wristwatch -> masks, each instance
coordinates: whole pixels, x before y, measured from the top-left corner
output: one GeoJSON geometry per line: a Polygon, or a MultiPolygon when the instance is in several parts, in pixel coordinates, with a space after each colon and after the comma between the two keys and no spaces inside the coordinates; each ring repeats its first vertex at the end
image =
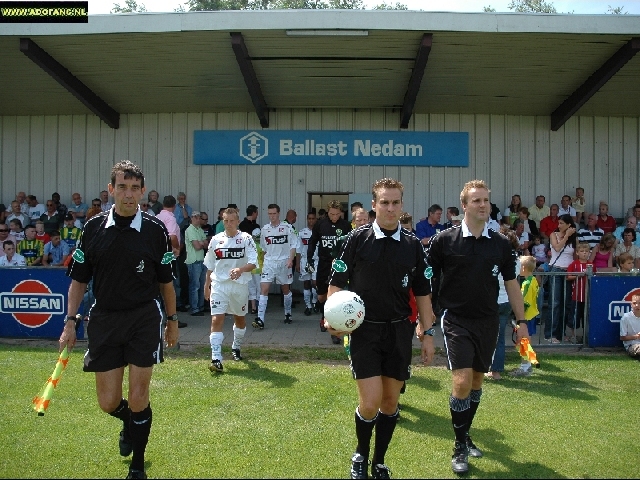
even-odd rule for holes
{"type": "Polygon", "coordinates": [[[424,332],[424,335],[427,335],[433,337],[435,333],[435,329],[436,328],[432,327],[430,328],[424,332]]]}
{"type": "Polygon", "coordinates": [[[167,316],[167,320],[172,321],[178,321],[178,317],[177,313],[172,314],[174,315],[167,316]]]}
{"type": "Polygon", "coordinates": [[[74,316],[68,315],[66,316],[64,320],[64,325],[66,326],[67,323],[73,321],[74,323],[74,327],[76,327],[77,328],[82,317],[79,314],[74,316]]]}

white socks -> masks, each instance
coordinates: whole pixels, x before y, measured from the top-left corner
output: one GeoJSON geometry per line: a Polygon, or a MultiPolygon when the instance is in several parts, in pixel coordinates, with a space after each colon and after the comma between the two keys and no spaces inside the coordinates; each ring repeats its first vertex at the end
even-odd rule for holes
{"type": "Polygon", "coordinates": [[[212,353],[212,360],[217,360],[222,361],[222,357],[221,348],[224,338],[224,332],[211,332],[210,335],[210,342],[212,353]]]}
{"type": "Polygon", "coordinates": [[[234,340],[232,344],[232,349],[241,349],[244,338],[246,331],[246,327],[241,329],[236,327],[234,323],[233,330],[234,336],[234,340]]]}

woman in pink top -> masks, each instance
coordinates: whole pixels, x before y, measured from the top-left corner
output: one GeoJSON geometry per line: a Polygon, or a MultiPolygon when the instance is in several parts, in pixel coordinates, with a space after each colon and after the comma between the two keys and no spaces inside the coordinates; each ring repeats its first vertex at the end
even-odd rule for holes
{"type": "Polygon", "coordinates": [[[588,263],[592,263],[599,271],[616,271],[613,267],[613,262],[615,242],[615,237],[610,233],[606,233],[601,239],[598,245],[594,247],[589,258],[588,263]]]}

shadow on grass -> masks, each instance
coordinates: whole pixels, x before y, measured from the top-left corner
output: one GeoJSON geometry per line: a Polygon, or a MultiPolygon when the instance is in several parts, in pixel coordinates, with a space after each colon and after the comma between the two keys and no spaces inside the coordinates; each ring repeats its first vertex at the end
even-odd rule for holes
{"type": "MultiPolygon", "coordinates": [[[[514,389],[523,389],[533,393],[568,400],[599,401],[599,397],[588,393],[584,390],[601,390],[587,382],[566,376],[554,375],[547,373],[534,373],[532,376],[524,378],[517,377],[511,378],[507,381],[500,382],[502,387],[514,389]]],[[[536,372],[540,371],[536,368],[536,372]]]]}
{"type": "MultiPolygon", "coordinates": [[[[483,450],[484,454],[494,462],[501,464],[504,468],[499,470],[494,468],[483,470],[482,459],[470,459],[470,474],[482,478],[564,478],[555,471],[541,463],[535,462],[519,462],[513,458],[521,454],[511,446],[506,443],[504,435],[500,432],[492,428],[473,428],[472,433],[475,443],[483,450]]],[[[451,445],[453,449],[454,434],[450,417],[443,417],[412,406],[403,404],[397,428],[403,428],[418,433],[451,441],[451,445]]]]}
{"type": "MultiPolygon", "coordinates": [[[[224,373],[213,373],[210,375],[214,378],[225,376],[233,376],[242,377],[248,380],[259,382],[270,382],[272,387],[279,388],[289,388],[299,381],[297,378],[265,367],[256,362],[244,360],[240,365],[244,365],[248,368],[229,368],[225,367],[224,373]]],[[[226,362],[225,365],[231,364],[231,362],[226,362]]]]}

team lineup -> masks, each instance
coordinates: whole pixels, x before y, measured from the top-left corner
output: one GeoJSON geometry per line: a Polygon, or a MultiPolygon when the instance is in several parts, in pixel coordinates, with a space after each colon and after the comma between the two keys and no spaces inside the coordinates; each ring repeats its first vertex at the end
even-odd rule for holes
{"type": "MultiPolygon", "coordinates": [[[[212,237],[203,260],[206,273],[203,289],[211,308],[211,373],[224,373],[222,350],[225,314],[233,316],[232,360],[241,361],[247,313],[257,314],[251,325],[258,331],[268,327],[266,313],[270,286],[276,281],[283,293],[284,324],[291,323],[293,273],[297,270],[304,287],[305,315],[321,312],[320,329],[329,332],[335,344],[345,342],[359,398],[354,416],[355,448],[351,455],[350,478],[391,478],[385,457],[399,417],[398,400],[411,369],[413,338],[419,334],[423,365],[431,365],[435,352],[433,337],[435,327],[442,329],[452,382],[449,403],[453,434],[452,472],[462,474],[469,470],[468,457],[484,456],[469,434],[481,398],[483,380],[490,367],[498,336],[498,278],[500,274],[518,324],[525,321],[523,300],[515,274],[515,256],[507,238],[486,228],[491,208],[488,185],[478,179],[466,183],[459,197],[465,217],[461,224],[436,234],[425,247],[411,230],[401,227],[404,187],[398,180],[383,178],[372,185],[373,222],[363,208],[354,212],[354,225],[343,219],[339,201],[329,203],[326,218],[316,222],[315,212],[307,215],[307,226],[297,233],[291,224],[280,220],[280,207],[274,203],[268,206],[269,224],[243,232],[237,208],[227,208],[221,213],[224,230],[212,237]]],[[[108,191],[114,202],[113,208],[87,221],[67,273],[71,277],[66,322],[59,341],[60,351],[74,348],[78,326],[77,314],[87,285],[92,281],[95,301],[89,313],[87,350],[84,359],[84,371],[95,373],[98,404],[104,412],[123,422],[118,441],[121,456],[132,455],[127,478],[146,478],[145,454],[152,423],[150,387],[154,365],[164,362],[164,348],[176,346],[179,335],[173,279],[176,274],[172,241],[164,223],[137,207],[145,192],[144,175],[138,166],[127,160],[113,166],[108,191]],[[128,365],[128,399],[123,397],[124,372],[128,365]]],[[[518,340],[527,336],[526,328],[517,329],[518,340]]]]}

